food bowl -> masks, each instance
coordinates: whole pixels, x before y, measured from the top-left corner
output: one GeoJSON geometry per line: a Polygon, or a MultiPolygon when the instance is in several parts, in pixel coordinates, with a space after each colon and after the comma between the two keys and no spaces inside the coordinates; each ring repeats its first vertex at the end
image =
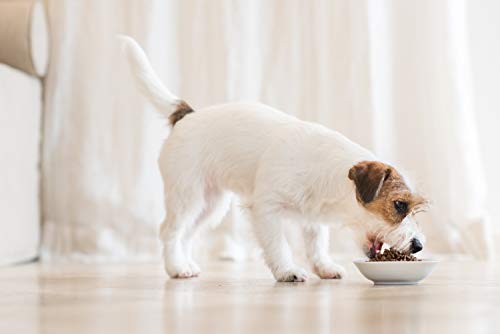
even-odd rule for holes
{"type": "Polygon", "coordinates": [[[409,261],[394,261],[372,262],[365,259],[353,262],[362,275],[376,285],[412,285],[417,284],[428,276],[435,268],[439,261],[431,260],[409,261]]]}

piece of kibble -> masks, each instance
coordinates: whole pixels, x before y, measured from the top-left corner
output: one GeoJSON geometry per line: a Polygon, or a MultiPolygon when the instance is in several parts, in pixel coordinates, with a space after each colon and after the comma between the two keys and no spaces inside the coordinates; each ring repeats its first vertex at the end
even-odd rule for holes
{"type": "Polygon", "coordinates": [[[392,261],[421,261],[421,260],[409,253],[405,252],[399,251],[393,248],[389,248],[391,249],[387,249],[382,253],[378,253],[373,257],[368,260],[371,262],[392,261]]]}

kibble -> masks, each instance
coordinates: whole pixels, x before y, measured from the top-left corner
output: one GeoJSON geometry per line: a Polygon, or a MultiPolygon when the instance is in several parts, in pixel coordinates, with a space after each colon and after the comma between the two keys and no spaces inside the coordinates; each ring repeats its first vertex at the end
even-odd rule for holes
{"type": "Polygon", "coordinates": [[[383,252],[378,253],[368,261],[372,262],[391,261],[419,261],[421,260],[407,252],[405,252],[399,251],[393,248],[389,248],[391,249],[387,249],[382,253],[383,252]]]}

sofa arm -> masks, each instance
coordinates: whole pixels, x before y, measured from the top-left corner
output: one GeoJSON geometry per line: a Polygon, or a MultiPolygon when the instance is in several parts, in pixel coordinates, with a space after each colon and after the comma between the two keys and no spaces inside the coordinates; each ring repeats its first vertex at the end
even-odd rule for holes
{"type": "Polygon", "coordinates": [[[47,68],[49,56],[48,28],[44,6],[41,0],[0,0],[0,62],[35,76],[43,76],[47,68]]]}

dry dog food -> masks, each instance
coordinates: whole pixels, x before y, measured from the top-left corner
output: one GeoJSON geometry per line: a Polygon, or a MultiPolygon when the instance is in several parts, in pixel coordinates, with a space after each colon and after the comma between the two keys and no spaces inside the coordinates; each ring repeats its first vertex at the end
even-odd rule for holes
{"type": "Polygon", "coordinates": [[[409,253],[399,251],[393,248],[389,248],[391,249],[387,249],[382,253],[378,253],[368,261],[374,262],[387,261],[419,261],[421,260],[417,258],[409,253]]]}

